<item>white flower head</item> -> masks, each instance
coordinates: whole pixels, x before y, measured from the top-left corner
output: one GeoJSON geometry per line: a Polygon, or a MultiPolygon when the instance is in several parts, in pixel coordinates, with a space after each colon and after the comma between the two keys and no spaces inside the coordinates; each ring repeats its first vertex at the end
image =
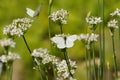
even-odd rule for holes
{"type": "MultiPolygon", "coordinates": [[[[67,64],[65,60],[63,60],[61,61],[56,63],[57,71],[58,80],[62,80],[69,79],[70,76],[67,64]]],[[[70,62],[71,69],[71,73],[74,74],[75,70],[74,70],[77,66],[76,67],[76,62],[69,60],[70,62]]]]}
{"type": "Polygon", "coordinates": [[[7,56],[6,55],[2,55],[1,57],[0,55],[0,61],[4,63],[7,62],[7,56]]]}
{"type": "Polygon", "coordinates": [[[49,51],[47,49],[39,48],[38,49],[34,49],[31,55],[34,57],[39,58],[43,59],[42,60],[42,63],[45,64],[50,63],[50,61],[53,65],[54,64],[57,62],[57,58],[54,56],[49,54],[49,51]]]}
{"type": "Polygon", "coordinates": [[[59,10],[55,12],[54,12],[48,17],[51,18],[52,21],[57,22],[61,24],[67,24],[67,22],[66,18],[68,15],[68,11],[67,11],[63,9],[59,10]]]}
{"type": "Polygon", "coordinates": [[[98,37],[100,36],[97,34],[91,33],[93,34],[82,34],[78,35],[78,40],[81,40],[85,42],[87,49],[90,49],[90,45],[92,42],[96,42],[98,37]]]}
{"type": "Polygon", "coordinates": [[[11,52],[9,52],[7,56],[7,60],[9,61],[13,61],[17,59],[20,59],[20,57],[17,53],[11,52]]]}
{"type": "Polygon", "coordinates": [[[111,16],[120,16],[120,9],[116,8],[117,9],[113,11],[115,12],[110,13],[111,16]]]}
{"type": "Polygon", "coordinates": [[[94,25],[95,23],[95,25],[102,22],[101,17],[96,17],[92,16],[90,17],[86,17],[86,22],[91,25],[94,25]]]}
{"type": "Polygon", "coordinates": [[[61,34],[59,35],[55,35],[55,37],[52,37],[51,40],[52,42],[56,43],[56,44],[59,49],[70,48],[74,45],[74,41],[77,39],[77,35],[67,35],[61,34]]]}
{"type": "Polygon", "coordinates": [[[45,64],[51,62],[54,64],[55,56],[47,54],[45,55],[44,55],[42,59],[42,63],[45,64]]]}
{"type": "Polygon", "coordinates": [[[0,40],[0,45],[3,47],[13,47],[14,48],[15,47],[15,43],[12,39],[8,38],[5,38],[0,40]]]}
{"type": "Polygon", "coordinates": [[[115,29],[119,28],[118,27],[118,21],[114,19],[114,20],[109,21],[107,26],[110,28],[115,29]]]}
{"type": "Polygon", "coordinates": [[[19,18],[14,20],[13,21],[10,25],[9,25],[5,27],[4,26],[3,33],[4,34],[6,34],[10,36],[19,36],[19,37],[23,35],[24,35],[25,32],[30,28],[31,24],[31,23],[34,21],[28,18],[19,18]]]}
{"type": "Polygon", "coordinates": [[[11,61],[13,61],[17,59],[20,59],[20,57],[17,53],[9,52],[8,51],[8,55],[4,55],[0,56],[0,61],[4,63],[11,61]]]}
{"type": "Polygon", "coordinates": [[[44,55],[49,53],[49,51],[47,49],[39,48],[38,49],[34,49],[31,55],[35,57],[43,57],[44,55]]]}

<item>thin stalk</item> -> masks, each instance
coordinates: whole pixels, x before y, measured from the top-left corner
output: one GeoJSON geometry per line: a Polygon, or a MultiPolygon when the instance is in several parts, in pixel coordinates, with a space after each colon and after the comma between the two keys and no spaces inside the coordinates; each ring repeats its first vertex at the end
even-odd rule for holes
{"type": "MultiPolygon", "coordinates": [[[[99,78],[102,80],[103,79],[99,77],[102,77],[103,75],[103,68],[102,63],[103,65],[102,54],[102,34],[101,36],[102,32],[100,25],[98,23],[99,31],[99,45],[100,43],[99,47],[99,51],[100,63],[99,69],[100,68],[98,75],[99,73],[98,78],[99,78]]],[[[98,16],[100,16],[100,0],[98,0],[98,16]]]]}
{"type": "Polygon", "coordinates": [[[88,62],[87,64],[88,59],[88,55],[87,48],[86,49],[86,53],[85,58],[86,68],[86,72],[87,80],[88,80],[89,73],[88,72],[88,62]]]}
{"type": "Polygon", "coordinates": [[[119,48],[120,46],[120,18],[119,16],[118,20],[119,32],[119,48]]]}
{"type": "Polygon", "coordinates": [[[13,67],[12,63],[8,64],[10,63],[7,63],[7,80],[12,80],[12,77],[13,67]]]}
{"type": "Polygon", "coordinates": [[[104,0],[102,0],[102,20],[103,18],[102,27],[102,39],[103,43],[102,41],[102,47],[101,60],[101,80],[104,80],[105,72],[104,74],[105,68],[105,33],[104,20],[104,0]]]}
{"type": "MultiPolygon", "coordinates": [[[[40,75],[41,79],[42,80],[43,80],[41,72],[41,68],[39,64],[38,63],[37,59],[33,57],[32,56],[32,60],[38,65],[38,69],[40,73],[41,77],[40,75]]],[[[26,40],[24,35],[22,36],[26,46],[30,54],[31,54],[31,50],[26,40]]]]}
{"type": "MultiPolygon", "coordinates": [[[[54,0],[49,0],[49,7],[48,12],[48,16],[51,15],[51,11],[54,0]]],[[[49,37],[49,41],[51,38],[51,22],[49,17],[48,22],[48,29],[49,37]]],[[[54,67],[54,65],[52,65],[53,69],[54,80],[56,80],[56,73],[54,67]]],[[[52,49],[52,44],[50,40],[50,52],[52,49]]]]}
{"type": "Polygon", "coordinates": [[[95,62],[95,58],[94,45],[94,41],[91,46],[92,46],[93,59],[94,71],[94,80],[96,80],[96,73],[95,62]]]}
{"type": "Polygon", "coordinates": [[[111,34],[112,40],[113,52],[114,64],[115,77],[116,80],[118,77],[117,67],[116,54],[115,48],[114,37],[114,32],[112,36],[111,34]]]}
{"type": "Polygon", "coordinates": [[[109,80],[110,80],[110,67],[108,62],[107,66],[108,72],[108,77],[107,75],[108,79],[109,80]]]}
{"type": "Polygon", "coordinates": [[[89,74],[90,80],[92,80],[92,73],[91,64],[91,60],[90,49],[87,49],[88,53],[89,66],[89,74]]]}
{"type": "MultiPolygon", "coordinates": [[[[51,37],[51,22],[49,17],[48,22],[48,29],[49,41],[51,37]]],[[[49,0],[49,5],[48,12],[48,16],[52,15],[51,14],[52,5],[54,0],[49,0]]],[[[50,51],[52,47],[51,41],[50,42],[50,51]]]]}
{"type": "Polygon", "coordinates": [[[42,73],[41,75],[42,70],[40,66],[40,64],[35,57],[35,61],[38,66],[38,70],[40,73],[40,79],[43,80],[42,73]]]}
{"type": "Polygon", "coordinates": [[[73,76],[73,74],[71,72],[71,68],[69,58],[67,54],[67,52],[65,48],[64,50],[63,54],[64,52],[64,57],[66,61],[70,75],[72,78],[73,76]]]}
{"type": "Polygon", "coordinates": [[[48,80],[48,72],[46,66],[45,68],[45,76],[46,80],[48,80]]]}
{"type": "Polygon", "coordinates": [[[54,64],[52,64],[53,70],[54,80],[56,80],[56,69],[54,64]]]}
{"type": "Polygon", "coordinates": [[[60,34],[62,34],[63,33],[62,24],[58,25],[60,26],[60,34]]]}
{"type": "Polygon", "coordinates": [[[31,55],[31,50],[26,40],[24,34],[22,37],[28,50],[31,55]]]}
{"type": "Polygon", "coordinates": [[[100,65],[98,65],[98,80],[100,80],[100,65]]]}

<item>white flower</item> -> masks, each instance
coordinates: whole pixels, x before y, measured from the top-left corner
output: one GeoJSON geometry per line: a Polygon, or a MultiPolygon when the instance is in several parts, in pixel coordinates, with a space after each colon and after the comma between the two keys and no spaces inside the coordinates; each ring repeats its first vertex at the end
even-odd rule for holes
{"type": "Polygon", "coordinates": [[[70,77],[69,80],[78,80],[73,78],[71,77],[70,77]]]}
{"type": "Polygon", "coordinates": [[[78,36],[78,40],[85,40],[85,42],[89,43],[95,41],[97,41],[97,39],[99,35],[97,34],[91,33],[93,34],[81,34],[78,36]]]}
{"type": "Polygon", "coordinates": [[[55,37],[51,38],[51,41],[55,43],[56,43],[57,47],[60,49],[69,48],[73,47],[74,43],[77,38],[77,35],[67,35],[61,34],[63,35],[55,35],[55,37]]]}
{"type": "Polygon", "coordinates": [[[67,24],[67,22],[66,18],[68,14],[68,12],[66,10],[63,9],[59,10],[55,12],[54,12],[48,17],[52,19],[51,20],[55,22],[59,22],[61,24],[67,24]]]}
{"type": "Polygon", "coordinates": [[[9,52],[7,56],[7,60],[9,61],[13,61],[17,59],[20,59],[20,57],[17,53],[11,52],[9,52]]]}
{"type": "Polygon", "coordinates": [[[13,61],[17,59],[20,59],[20,57],[17,53],[9,52],[8,51],[8,55],[4,55],[0,56],[0,61],[4,63],[8,62],[9,61],[13,61]]]}
{"type": "Polygon", "coordinates": [[[83,40],[85,42],[87,49],[90,49],[90,44],[93,42],[97,41],[97,38],[100,36],[97,34],[91,33],[93,34],[84,34],[78,35],[78,40],[83,40]]]}
{"type": "Polygon", "coordinates": [[[40,58],[42,59],[42,63],[45,64],[50,63],[50,62],[54,64],[57,62],[57,58],[54,56],[49,54],[49,51],[47,49],[39,48],[38,49],[34,49],[31,55],[35,57],[40,58]]]}
{"type": "Polygon", "coordinates": [[[0,45],[3,47],[15,47],[15,43],[12,39],[8,38],[5,38],[0,40],[0,45]]]}
{"type": "Polygon", "coordinates": [[[88,42],[90,42],[97,41],[97,38],[100,36],[97,34],[92,33],[89,37],[88,42]]]}
{"type": "Polygon", "coordinates": [[[110,28],[117,29],[118,27],[118,21],[114,19],[114,20],[109,21],[107,26],[110,28]]]}
{"type": "Polygon", "coordinates": [[[78,36],[78,40],[82,40],[82,39],[86,41],[88,40],[89,34],[81,34],[78,36]]]}
{"type": "MultiPolygon", "coordinates": [[[[57,80],[62,80],[69,79],[70,76],[67,64],[65,60],[63,60],[61,61],[56,63],[57,70],[57,74],[58,78],[57,80]]],[[[77,66],[76,67],[76,62],[69,60],[70,62],[71,69],[71,73],[74,74],[75,70],[74,70],[77,66]]]]}
{"type": "Polygon", "coordinates": [[[101,23],[102,21],[100,17],[96,17],[92,16],[90,17],[86,17],[86,21],[87,23],[92,25],[95,24],[101,23]]]}
{"type": "Polygon", "coordinates": [[[34,21],[28,18],[20,18],[22,19],[19,18],[14,20],[13,21],[10,25],[9,25],[5,27],[4,26],[3,33],[4,34],[6,34],[10,36],[19,36],[19,37],[23,35],[24,35],[25,32],[30,28],[31,24],[31,23],[34,21]]]}
{"type": "Polygon", "coordinates": [[[112,16],[120,16],[120,9],[116,8],[117,9],[113,12],[109,14],[112,16]]]}
{"type": "Polygon", "coordinates": [[[34,49],[31,55],[35,57],[43,57],[44,55],[49,53],[47,49],[39,48],[38,49],[34,49]]]}
{"type": "Polygon", "coordinates": [[[1,57],[0,55],[0,61],[4,63],[7,62],[7,56],[6,55],[2,55],[1,57]]]}
{"type": "Polygon", "coordinates": [[[45,64],[51,62],[53,62],[55,58],[56,57],[48,54],[45,54],[43,58],[42,59],[42,63],[45,64]]]}

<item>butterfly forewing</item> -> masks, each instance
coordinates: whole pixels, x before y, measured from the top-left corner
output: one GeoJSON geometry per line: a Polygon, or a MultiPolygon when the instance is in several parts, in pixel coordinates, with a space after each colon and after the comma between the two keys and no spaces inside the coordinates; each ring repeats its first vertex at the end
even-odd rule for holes
{"type": "Polygon", "coordinates": [[[33,9],[27,8],[26,7],[26,12],[29,16],[34,17],[35,11],[31,10],[33,9]]]}
{"type": "Polygon", "coordinates": [[[64,38],[60,36],[57,36],[50,39],[55,43],[56,43],[57,47],[61,49],[65,48],[66,46],[65,45],[64,38]]]}
{"type": "Polygon", "coordinates": [[[78,38],[77,37],[76,35],[69,35],[71,36],[67,36],[66,39],[66,47],[69,48],[73,46],[74,45],[74,41],[78,38]]]}

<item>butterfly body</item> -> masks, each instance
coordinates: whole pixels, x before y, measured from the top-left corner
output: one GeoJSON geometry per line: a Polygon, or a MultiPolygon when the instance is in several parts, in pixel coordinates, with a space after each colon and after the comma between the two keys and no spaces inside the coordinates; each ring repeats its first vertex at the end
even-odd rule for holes
{"type": "Polygon", "coordinates": [[[58,35],[60,36],[56,36],[50,39],[55,43],[56,43],[57,47],[61,49],[68,48],[72,47],[74,45],[74,41],[78,38],[76,37],[78,36],[74,35],[62,36],[58,35]]]}

